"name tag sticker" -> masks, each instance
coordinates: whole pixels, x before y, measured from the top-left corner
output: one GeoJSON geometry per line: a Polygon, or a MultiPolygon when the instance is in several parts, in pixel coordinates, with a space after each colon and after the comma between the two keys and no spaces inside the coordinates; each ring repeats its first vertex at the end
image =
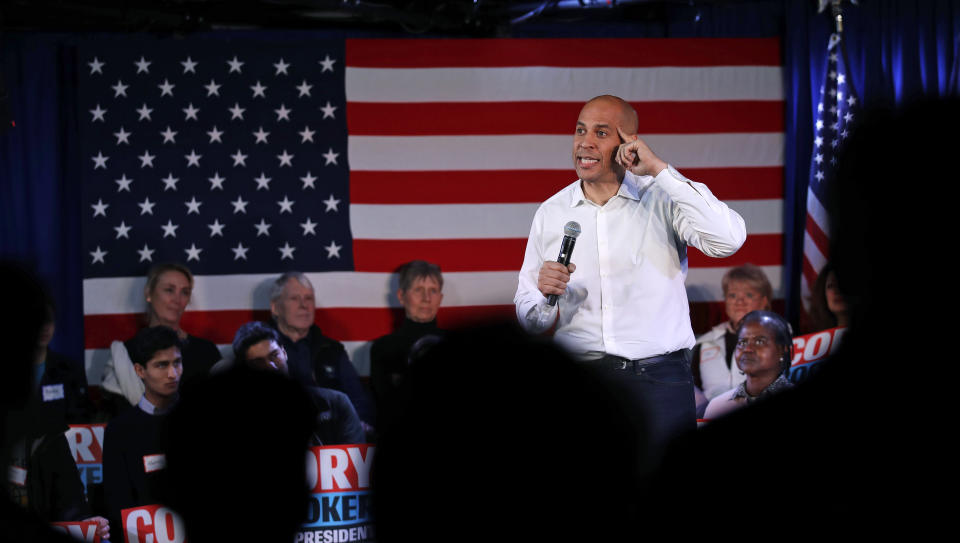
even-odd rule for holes
{"type": "Polygon", "coordinates": [[[164,469],[166,466],[166,461],[165,454],[155,454],[151,455],[145,455],[143,458],[144,468],[145,474],[164,469]]]}
{"type": "Polygon", "coordinates": [[[8,466],[8,478],[9,482],[18,486],[25,486],[25,483],[27,475],[27,470],[16,466],[8,466]]]}
{"type": "Polygon", "coordinates": [[[48,402],[63,399],[64,397],[64,388],[63,384],[55,384],[51,385],[46,385],[42,387],[42,398],[44,402],[48,402]]]}

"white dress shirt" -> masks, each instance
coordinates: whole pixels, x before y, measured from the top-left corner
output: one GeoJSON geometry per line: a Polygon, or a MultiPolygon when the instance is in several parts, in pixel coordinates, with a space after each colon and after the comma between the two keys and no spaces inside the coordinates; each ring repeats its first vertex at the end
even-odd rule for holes
{"type": "Polygon", "coordinates": [[[627,171],[617,194],[602,206],[586,199],[578,179],[539,206],[531,228],[515,300],[518,318],[524,327],[535,334],[547,330],[557,320],[555,339],[574,353],[589,359],[611,354],[636,359],[669,353],[695,345],[684,282],[687,274],[687,245],[695,247],[710,257],[727,257],[739,249],[747,236],[743,219],[719,200],[703,184],[689,181],[670,165],[656,176],[636,176],[627,171]],[[542,263],[557,257],[567,221],[577,221],[582,227],[571,260],[577,267],[557,305],[551,307],[536,285],[542,263]]]}

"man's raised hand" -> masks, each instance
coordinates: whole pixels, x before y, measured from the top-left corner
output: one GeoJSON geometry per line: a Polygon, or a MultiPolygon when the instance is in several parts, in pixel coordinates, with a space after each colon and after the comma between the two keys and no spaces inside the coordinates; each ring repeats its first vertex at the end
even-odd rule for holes
{"type": "Polygon", "coordinates": [[[618,125],[617,130],[622,142],[617,151],[615,159],[617,163],[635,175],[647,175],[656,176],[668,165],[654,154],[646,144],[636,134],[630,135],[624,133],[618,125]]]}

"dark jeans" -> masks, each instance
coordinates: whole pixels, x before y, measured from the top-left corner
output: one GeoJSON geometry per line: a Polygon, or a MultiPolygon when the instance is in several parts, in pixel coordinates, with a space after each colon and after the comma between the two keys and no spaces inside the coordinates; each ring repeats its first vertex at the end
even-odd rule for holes
{"type": "Polygon", "coordinates": [[[644,412],[644,417],[647,422],[654,456],[659,456],[670,439],[682,433],[696,428],[696,412],[692,376],[690,367],[691,350],[685,349],[660,356],[637,360],[632,360],[613,355],[606,355],[597,362],[616,385],[626,388],[631,400],[644,412]]]}

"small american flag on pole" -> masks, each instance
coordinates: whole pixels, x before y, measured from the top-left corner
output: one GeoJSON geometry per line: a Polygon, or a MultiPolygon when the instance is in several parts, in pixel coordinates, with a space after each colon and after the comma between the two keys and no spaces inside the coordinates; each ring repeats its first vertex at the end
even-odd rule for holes
{"type": "Polygon", "coordinates": [[[841,35],[835,32],[830,38],[827,50],[826,73],[820,91],[820,99],[817,107],[813,151],[807,197],[804,239],[802,295],[805,302],[809,300],[818,273],[829,260],[829,245],[830,227],[824,204],[829,185],[833,180],[838,151],[843,142],[849,135],[857,113],[859,101],[848,73],[841,35]]]}

